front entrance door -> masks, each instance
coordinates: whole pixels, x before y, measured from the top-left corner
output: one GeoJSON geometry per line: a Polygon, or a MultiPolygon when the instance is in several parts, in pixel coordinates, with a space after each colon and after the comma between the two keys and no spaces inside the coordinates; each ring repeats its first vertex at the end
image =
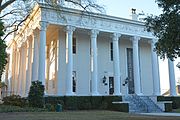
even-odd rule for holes
{"type": "Polygon", "coordinates": [[[109,77],[109,93],[111,96],[114,92],[114,77],[109,77]]]}
{"type": "Polygon", "coordinates": [[[134,79],[133,64],[133,49],[131,48],[127,48],[127,61],[128,75],[128,94],[134,94],[135,93],[134,86],[134,79]]]}

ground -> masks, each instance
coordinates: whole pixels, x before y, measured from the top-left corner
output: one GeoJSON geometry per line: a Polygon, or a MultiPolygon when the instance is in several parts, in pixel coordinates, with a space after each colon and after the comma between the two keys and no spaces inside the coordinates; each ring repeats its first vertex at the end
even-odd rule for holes
{"type": "Polygon", "coordinates": [[[21,113],[23,112],[14,113],[8,112],[10,113],[0,113],[0,120],[180,120],[180,117],[171,117],[153,116],[149,116],[133,114],[124,113],[111,111],[66,111],[64,112],[29,112],[21,113]]]}

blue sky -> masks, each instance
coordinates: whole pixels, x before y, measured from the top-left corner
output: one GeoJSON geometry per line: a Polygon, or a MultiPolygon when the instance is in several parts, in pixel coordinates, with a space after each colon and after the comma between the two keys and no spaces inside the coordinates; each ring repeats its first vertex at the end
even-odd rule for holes
{"type": "Polygon", "coordinates": [[[97,0],[98,3],[104,6],[105,9],[107,14],[119,17],[128,18],[130,17],[131,8],[133,8],[137,9],[137,13],[139,13],[143,11],[144,11],[144,13],[152,14],[157,15],[161,13],[161,11],[158,7],[158,6],[155,2],[155,0],[97,0]]]}
{"type": "MultiPolygon", "coordinates": [[[[131,9],[133,8],[137,10],[137,13],[141,13],[143,11],[146,15],[148,14],[159,15],[161,13],[161,9],[159,8],[158,7],[157,3],[155,3],[155,0],[95,0],[101,5],[103,5],[106,11],[106,14],[113,16],[115,16],[125,18],[130,18],[131,9]]],[[[169,84],[168,67],[167,60],[159,60],[160,71],[161,87],[162,92],[163,92],[169,89],[169,84]]],[[[176,80],[180,79],[180,70],[175,66],[175,76],[176,80]]],[[[176,65],[178,62],[179,61],[180,63],[180,59],[179,59],[175,61],[174,65],[176,65]]]]}

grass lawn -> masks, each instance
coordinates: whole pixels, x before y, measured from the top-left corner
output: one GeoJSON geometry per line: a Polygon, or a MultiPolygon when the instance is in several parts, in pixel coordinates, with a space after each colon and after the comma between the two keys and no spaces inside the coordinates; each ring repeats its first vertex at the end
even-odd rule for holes
{"type": "Polygon", "coordinates": [[[4,113],[0,113],[0,120],[180,120],[180,117],[168,117],[148,116],[138,115],[125,113],[110,111],[67,111],[65,112],[58,112],[60,113],[54,112],[20,112],[12,113],[14,112],[4,113]]]}

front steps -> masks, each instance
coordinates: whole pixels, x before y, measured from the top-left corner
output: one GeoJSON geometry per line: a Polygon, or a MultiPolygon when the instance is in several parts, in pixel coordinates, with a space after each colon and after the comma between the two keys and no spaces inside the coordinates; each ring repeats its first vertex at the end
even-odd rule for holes
{"type": "Polygon", "coordinates": [[[129,95],[125,95],[127,96],[123,96],[123,102],[128,102],[129,104],[129,112],[132,113],[146,113],[159,112],[163,112],[163,110],[152,100],[149,96],[145,96],[129,95]]]}

